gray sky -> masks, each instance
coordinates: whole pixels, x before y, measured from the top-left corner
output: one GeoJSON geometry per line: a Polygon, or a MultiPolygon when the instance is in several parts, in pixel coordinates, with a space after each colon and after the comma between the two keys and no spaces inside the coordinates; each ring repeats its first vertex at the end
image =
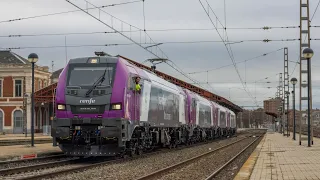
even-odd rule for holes
{"type": "MultiPolygon", "coordinates": [[[[0,36],[16,34],[40,34],[94,32],[112,31],[113,30],[83,12],[77,12],[22,20],[10,22],[1,22],[7,20],[73,10],[78,10],[64,0],[0,0],[0,36]]],[[[232,63],[222,42],[213,43],[166,43],[160,46],[167,56],[186,73],[211,70],[203,73],[189,74],[193,79],[201,82],[204,87],[224,97],[241,106],[247,106],[254,105],[253,101],[243,89],[235,69],[233,65],[216,70],[212,70],[232,63]]],[[[149,31],[163,29],[204,28],[214,28],[198,0],[146,0],[145,5],[145,23],[147,32],[155,42],[208,41],[221,41],[216,30],[188,31],[149,31]]],[[[227,28],[240,28],[271,26],[299,26],[299,1],[286,0],[278,1],[266,1],[246,0],[236,1],[226,0],[226,20],[227,28]]],[[[297,61],[299,52],[299,41],[279,42],[245,42],[249,40],[257,40],[270,39],[274,40],[299,38],[299,29],[272,29],[267,31],[254,29],[227,29],[229,41],[246,41],[231,45],[235,61],[240,62],[285,47],[289,47],[289,61],[297,61]]],[[[274,97],[278,83],[278,73],[283,72],[283,49],[263,57],[237,64],[238,70],[250,93],[256,97],[261,106],[263,100],[269,97],[274,97]],[[265,78],[269,79],[258,82],[255,87],[254,82],[265,78]]],[[[67,59],[93,55],[94,51],[103,51],[115,55],[119,54],[140,62],[155,56],[136,45],[106,46],[67,47],[67,59]]],[[[0,48],[26,47],[64,46],[66,37],[62,36],[10,37],[0,37],[0,48]]],[[[109,33],[110,34],[66,35],[67,46],[80,45],[95,45],[133,43],[119,34],[109,33]]],[[[144,23],[142,2],[138,2],[124,5],[107,7],[103,10],[120,19],[143,30],[144,23]]],[[[27,48],[27,49],[12,50],[26,58],[30,52],[36,52],[40,58],[39,64],[51,67],[51,60],[55,63],[54,70],[64,67],[66,60],[66,53],[65,48],[27,48]]],[[[320,66],[317,50],[320,46],[319,41],[311,41],[315,54],[312,60],[313,96],[313,106],[320,108],[320,99],[318,95],[320,88],[320,74],[318,70],[320,66]]],[[[99,19],[120,31],[121,29],[129,31],[131,26],[125,24],[121,25],[120,21],[112,18],[102,11],[99,19]]],[[[208,0],[213,10],[223,24],[225,23],[223,0],[216,1],[208,0]]],[[[161,64],[156,67],[162,71],[184,80],[189,80],[166,64],[161,64]]],[[[90,2],[98,6],[129,2],[134,0],[90,0],[90,2]]],[[[126,32],[125,34],[140,44],[140,32],[126,32]]],[[[320,9],[315,15],[311,25],[320,25],[320,9]]],[[[311,38],[320,38],[318,28],[311,28],[311,38]]],[[[82,8],[86,8],[85,0],[70,0],[82,8]]],[[[315,0],[310,2],[311,6],[310,15],[311,17],[319,1],[315,0]]],[[[289,76],[293,71],[295,62],[289,62],[289,76]]],[[[299,79],[299,64],[292,75],[299,79]]],[[[95,17],[99,17],[99,12],[95,10],[89,10],[95,17]]],[[[215,16],[210,11],[210,16],[216,24],[215,16]]],[[[206,0],[202,0],[207,10],[206,0]]],[[[218,31],[224,36],[223,29],[218,31]]],[[[142,42],[144,42],[144,33],[142,33],[142,42]]],[[[131,27],[132,31],[137,29],[131,27]]]]}

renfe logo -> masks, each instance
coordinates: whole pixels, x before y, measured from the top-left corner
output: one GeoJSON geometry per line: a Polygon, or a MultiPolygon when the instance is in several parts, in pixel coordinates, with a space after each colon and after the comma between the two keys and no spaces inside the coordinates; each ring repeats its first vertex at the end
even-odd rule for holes
{"type": "Polygon", "coordinates": [[[95,100],[91,98],[88,100],[80,100],[80,103],[91,104],[95,103],[95,100]]]}

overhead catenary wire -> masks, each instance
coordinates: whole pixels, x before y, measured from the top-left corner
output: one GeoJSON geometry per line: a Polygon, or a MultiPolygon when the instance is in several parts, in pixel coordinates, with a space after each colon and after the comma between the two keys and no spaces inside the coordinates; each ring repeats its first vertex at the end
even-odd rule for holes
{"type": "MultiPolygon", "coordinates": [[[[261,55],[250,58],[242,61],[236,62],[236,64],[238,64],[253,60],[263,57],[267,56],[268,55],[279,51],[283,49],[284,48],[281,48],[279,49],[265,53],[261,54],[261,55]]],[[[195,74],[207,72],[216,70],[231,66],[234,64],[229,64],[227,65],[221,66],[216,68],[207,70],[193,72],[187,73],[190,74],[195,74]]]]}
{"type": "MultiPolygon", "coordinates": [[[[5,23],[17,21],[32,19],[44,17],[59,15],[64,14],[76,12],[82,11],[80,10],[70,10],[72,11],[67,11],[52,13],[45,14],[33,16],[24,17],[12,19],[0,21],[0,23],[5,23]]],[[[89,8],[87,9],[92,9],[103,8],[116,6],[129,4],[141,2],[143,0],[133,0],[135,1],[130,1],[121,3],[117,3],[113,4],[105,5],[94,8],[89,8]]]]}
{"type": "MultiPolygon", "coordinates": [[[[63,45],[45,46],[30,46],[12,47],[3,47],[0,49],[34,49],[38,48],[41,49],[60,48],[63,46],[64,47],[77,48],[84,47],[88,47],[93,46],[91,47],[100,46],[122,46],[137,45],[134,43],[113,43],[108,44],[92,44],[74,45],[66,45],[68,46],[63,45]]],[[[166,42],[160,42],[156,44],[163,44],[161,45],[170,44],[189,44],[208,43],[221,43],[224,41],[170,41],[166,42]]],[[[240,42],[264,42],[264,40],[243,40],[240,42]]],[[[142,45],[154,45],[154,43],[139,43],[142,45]]],[[[236,42],[230,41],[228,42],[230,43],[234,43],[236,42]]],[[[241,63],[243,62],[236,62],[236,64],[241,63]]],[[[279,40],[273,40],[276,41],[281,41],[279,40]]],[[[143,47],[146,48],[148,47],[143,47]]],[[[231,65],[226,65],[229,66],[231,65]]]]}
{"type": "MultiPolygon", "coordinates": [[[[313,18],[314,18],[316,13],[318,9],[320,4],[320,0],[319,0],[315,10],[310,20],[310,24],[312,22],[313,18]]],[[[300,53],[298,56],[298,59],[295,66],[294,67],[294,68],[290,76],[291,78],[292,76],[295,71],[298,64],[300,60],[300,53]]],[[[304,43],[305,42],[307,38],[307,34],[304,39],[304,43]]],[[[310,37],[310,40],[320,40],[318,39],[311,39],[310,37]]],[[[320,27],[320,26],[312,26],[315,27],[320,27]]],[[[311,25],[310,27],[312,27],[311,25]]]]}
{"type": "MultiPolygon", "coordinates": [[[[233,54],[231,54],[232,52],[231,53],[226,43],[224,42],[223,42],[225,46],[229,56],[234,66],[240,80],[243,86],[245,91],[246,91],[248,95],[252,97],[252,95],[246,90],[246,86],[243,84],[243,80],[242,79],[235,63],[234,60],[233,54]]],[[[202,0],[199,0],[200,3],[203,9],[210,20],[212,24],[215,28],[221,40],[223,41],[223,39],[216,26],[213,22],[213,21],[209,14],[206,10],[202,2],[200,1],[202,0]]],[[[211,10],[212,10],[210,4],[206,1],[211,10]]],[[[257,106],[256,100],[253,98],[252,98],[256,104],[257,106]]]]}
{"type": "MultiPolygon", "coordinates": [[[[96,17],[83,9],[70,1],[71,0],[65,0],[69,3],[82,11],[95,19],[111,29],[112,29],[116,32],[132,42],[137,45],[144,49],[155,56],[159,58],[161,57],[158,56],[154,53],[148,49],[144,48],[143,46],[126,35],[122,33],[113,27],[96,17]]],[[[85,0],[83,0],[100,10],[104,12],[106,12],[100,9],[102,8],[100,8],[85,0]]],[[[109,13],[106,14],[108,14],[112,17],[116,18],[117,19],[119,18],[117,18],[113,16],[109,13]]],[[[123,21],[119,19],[122,22],[125,22],[123,21]]],[[[127,24],[130,25],[132,24],[127,24]]]]}
{"type": "MultiPolygon", "coordinates": [[[[124,37],[140,47],[144,49],[153,55],[159,58],[163,58],[146,48],[142,46],[142,45],[135,41],[131,38],[124,34],[118,31],[118,30],[106,23],[101,20],[78,6],[71,2],[69,1],[71,0],[66,0],[67,2],[76,7],[87,14],[100,22],[124,37]]],[[[86,2],[91,5],[95,7],[101,11],[109,15],[114,18],[115,18],[115,17],[109,13],[105,12],[105,11],[86,0],[83,0],[86,2]]],[[[189,79],[194,82],[197,82],[194,80],[184,73],[180,71],[179,72],[189,79]]],[[[167,55],[158,47],[158,48],[167,59],[169,59],[167,55]]],[[[151,39],[149,40],[156,44],[149,35],[145,31],[145,34],[151,39]]],[[[176,70],[178,69],[176,68],[175,68],[171,65],[167,64],[170,66],[176,70]]],[[[128,23],[125,23],[131,26],[129,27],[135,27],[128,23]]],[[[125,22],[121,20],[117,18],[116,18],[122,22],[125,22]]],[[[200,87],[202,86],[200,85],[199,85],[200,87]]],[[[137,29],[139,29],[138,27],[137,29]]]]}

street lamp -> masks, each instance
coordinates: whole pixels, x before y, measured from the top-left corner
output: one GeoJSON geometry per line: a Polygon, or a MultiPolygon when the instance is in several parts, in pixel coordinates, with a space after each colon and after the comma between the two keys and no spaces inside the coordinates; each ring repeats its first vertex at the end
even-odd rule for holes
{"type": "Polygon", "coordinates": [[[286,123],[287,133],[287,137],[289,137],[289,128],[288,124],[289,120],[289,97],[290,93],[291,92],[287,91],[285,93],[287,96],[287,101],[288,99],[287,104],[287,109],[286,116],[287,122],[286,123]]]}
{"type": "Polygon", "coordinates": [[[293,87],[292,95],[293,97],[293,140],[296,140],[296,123],[295,108],[295,86],[297,82],[297,78],[293,78],[295,77],[291,78],[290,82],[292,83],[293,87]]]}
{"type": "Polygon", "coordinates": [[[35,64],[38,60],[38,55],[34,53],[32,53],[28,56],[28,60],[32,65],[32,85],[31,102],[31,145],[33,148],[34,144],[34,108],[35,110],[34,105],[34,66],[35,64]]]}
{"type": "Polygon", "coordinates": [[[307,64],[308,80],[308,147],[312,146],[311,145],[310,130],[311,129],[310,126],[310,97],[311,81],[311,75],[310,71],[311,69],[310,65],[310,61],[312,57],[314,54],[313,50],[311,48],[307,48],[303,50],[303,57],[307,59],[307,64]]]}

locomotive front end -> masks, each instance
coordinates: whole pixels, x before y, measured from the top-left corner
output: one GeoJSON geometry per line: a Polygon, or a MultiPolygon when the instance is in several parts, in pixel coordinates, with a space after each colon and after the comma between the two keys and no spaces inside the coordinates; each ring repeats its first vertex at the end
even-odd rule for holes
{"type": "Polygon", "coordinates": [[[52,136],[59,145],[63,152],[69,155],[78,156],[114,156],[121,152],[124,148],[128,130],[127,129],[128,121],[122,118],[124,113],[123,107],[124,95],[124,88],[122,85],[126,77],[119,77],[116,81],[116,76],[118,62],[118,58],[114,57],[90,57],[88,58],[79,58],[70,60],[67,66],[60,75],[56,91],[56,116],[53,121],[52,126],[52,136]]]}

